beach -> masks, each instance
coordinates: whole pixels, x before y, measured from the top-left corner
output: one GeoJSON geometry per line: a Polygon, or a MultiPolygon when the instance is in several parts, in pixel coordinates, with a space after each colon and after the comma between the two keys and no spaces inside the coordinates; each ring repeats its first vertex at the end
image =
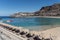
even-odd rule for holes
{"type": "MultiPolygon", "coordinates": [[[[47,38],[52,38],[53,40],[60,40],[60,35],[59,35],[60,34],[60,26],[57,26],[53,28],[47,29],[47,30],[43,30],[43,31],[30,31],[29,29],[26,29],[21,27],[15,27],[8,24],[5,24],[5,23],[0,23],[0,25],[4,25],[4,26],[12,27],[13,28],[19,29],[20,31],[24,31],[24,32],[30,33],[32,36],[33,34],[38,35],[41,38],[43,37],[44,39],[47,39],[47,38]]],[[[6,29],[4,29],[0,27],[2,31],[6,29]],[[3,30],[2,30],[3,29],[3,30]]],[[[11,35],[8,33],[8,35],[11,35]]],[[[16,35],[16,34],[13,34],[13,35],[16,35]]],[[[13,37],[14,40],[14,37],[13,37]]],[[[18,39],[19,39],[20,37],[18,39]]],[[[8,30],[7,30],[8,31],[8,30]]],[[[4,31],[5,32],[5,31],[4,31]]],[[[10,32],[10,31],[9,31],[10,32]]],[[[16,38],[17,38],[17,37],[16,38]]],[[[22,38],[22,37],[21,37],[22,38]]],[[[23,39],[24,39],[24,38],[23,39]]],[[[27,39],[26,40],[27,40],[27,39]]]]}
{"type": "MultiPolygon", "coordinates": [[[[32,18],[36,17],[35,18],[37,17],[44,18],[60,18],[60,16],[29,16],[27,17],[26,15],[25,17],[21,17],[24,18],[29,18],[34,17],[32,18]]],[[[15,18],[21,18],[20,16],[15,18]]]]}
{"type": "Polygon", "coordinates": [[[52,38],[54,40],[60,40],[60,26],[58,27],[51,28],[43,31],[31,31],[31,33],[38,35],[39,35],[44,38],[46,39],[47,38],[52,38]]]}
{"type": "Polygon", "coordinates": [[[49,29],[42,32],[44,37],[47,38],[51,37],[52,38],[54,39],[52,40],[60,40],[60,27],[56,27],[56,28],[49,29]]]}

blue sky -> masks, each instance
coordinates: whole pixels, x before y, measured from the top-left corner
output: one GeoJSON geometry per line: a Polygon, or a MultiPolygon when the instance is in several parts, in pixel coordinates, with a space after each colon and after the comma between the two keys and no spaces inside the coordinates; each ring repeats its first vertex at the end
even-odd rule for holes
{"type": "Polygon", "coordinates": [[[41,7],[51,5],[55,3],[60,3],[60,0],[0,0],[0,16],[8,16],[14,13],[19,12],[32,12],[40,10],[41,7]]]}

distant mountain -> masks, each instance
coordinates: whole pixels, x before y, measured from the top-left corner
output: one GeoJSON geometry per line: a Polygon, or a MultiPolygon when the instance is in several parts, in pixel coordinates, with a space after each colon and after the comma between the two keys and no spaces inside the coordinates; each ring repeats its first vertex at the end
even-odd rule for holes
{"type": "Polygon", "coordinates": [[[30,16],[34,16],[34,13],[26,12],[20,12],[16,13],[14,13],[14,14],[10,16],[12,17],[23,17],[30,16]]]}
{"type": "Polygon", "coordinates": [[[60,16],[60,3],[56,3],[58,4],[54,4],[50,6],[46,6],[41,8],[41,9],[37,11],[32,13],[26,12],[21,12],[15,13],[12,15],[10,16],[15,17],[20,17],[24,16],[22,17],[29,16],[60,16]]]}
{"type": "Polygon", "coordinates": [[[38,11],[34,13],[37,14],[41,16],[60,16],[60,4],[58,3],[59,4],[54,4],[50,6],[47,6],[43,7],[38,11]]]}

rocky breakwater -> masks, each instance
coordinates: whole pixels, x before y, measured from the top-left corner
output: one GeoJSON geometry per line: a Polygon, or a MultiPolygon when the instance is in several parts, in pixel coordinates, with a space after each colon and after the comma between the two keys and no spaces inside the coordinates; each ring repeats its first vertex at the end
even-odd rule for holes
{"type": "Polygon", "coordinates": [[[19,36],[24,40],[52,40],[52,38],[47,38],[43,37],[43,35],[41,31],[30,31],[27,29],[21,27],[17,27],[9,25],[4,23],[0,23],[0,26],[5,29],[13,33],[13,34],[17,34],[15,35],[19,36]]]}

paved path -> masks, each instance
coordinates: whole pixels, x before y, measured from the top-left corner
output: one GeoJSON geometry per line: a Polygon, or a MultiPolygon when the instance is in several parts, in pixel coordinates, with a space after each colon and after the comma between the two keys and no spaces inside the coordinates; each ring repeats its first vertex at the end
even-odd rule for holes
{"type": "Polygon", "coordinates": [[[20,37],[22,36],[17,36],[17,35],[1,27],[0,28],[0,40],[28,40],[25,38],[20,37]]]}

